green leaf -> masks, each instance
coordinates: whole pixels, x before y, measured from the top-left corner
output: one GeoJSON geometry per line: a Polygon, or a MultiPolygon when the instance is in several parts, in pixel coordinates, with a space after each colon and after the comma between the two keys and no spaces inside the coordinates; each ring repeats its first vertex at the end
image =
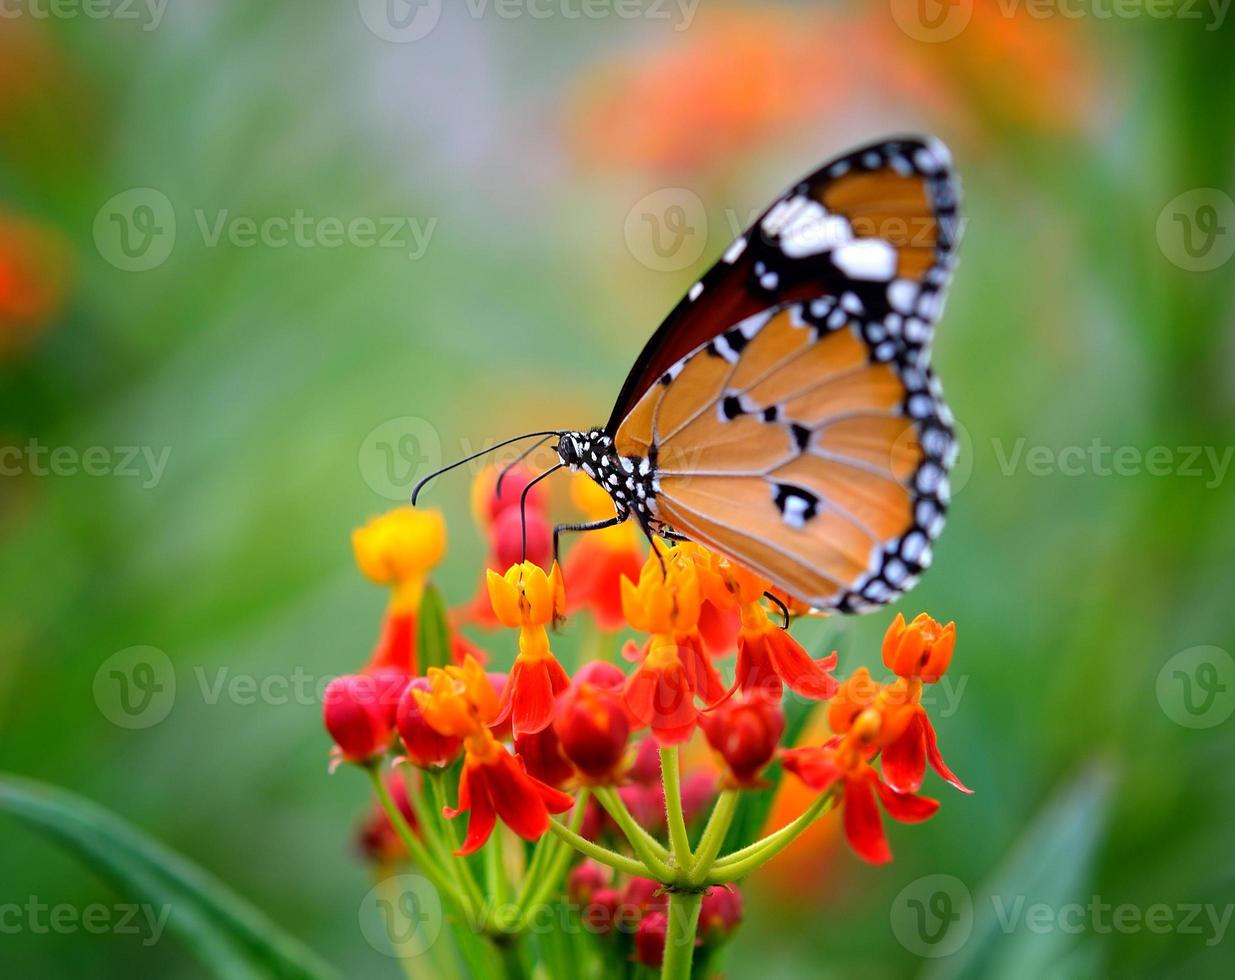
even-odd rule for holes
{"type": "Polygon", "coordinates": [[[201,963],[217,976],[232,978],[286,978],[290,980],[337,977],[337,973],[302,944],[204,870],[101,807],[63,789],[5,773],[0,776],[0,810],[72,850],[130,899],[154,906],[157,914],[166,909],[167,927],[201,963]]]}
{"type": "MultiPolygon", "coordinates": [[[[1075,903],[1085,907],[1091,896],[1090,879],[1096,854],[1105,832],[1114,777],[1108,766],[1095,762],[1074,778],[1049,800],[1008,854],[999,870],[973,896],[972,933],[957,952],[936,961],[933,968],[922,975],[929,980],[998,977],[1014,980],[1036,980],[1043,977],[1101,975],[1099,968],[1077,971],[1082,963],[1091,964],[1099,957],[1093,942],[1080,940],[1073,929],[1031,929],[1024,919],[1029,909],[1041,905],[1057,917],[1063,907],[1075,903]]],[[[953,928],[966,928],[968,923],[960,922],[953,928]]]]}
{"type": "Polygon", "coordinates": [[[424,591],[419,613],[418,626],[417,655],[419,673],[424,674],[429,667],[443,667],[452,662],[451,649],[451,633],[447,609],[440,592],[435,586],[429,584],[424,591]]]}

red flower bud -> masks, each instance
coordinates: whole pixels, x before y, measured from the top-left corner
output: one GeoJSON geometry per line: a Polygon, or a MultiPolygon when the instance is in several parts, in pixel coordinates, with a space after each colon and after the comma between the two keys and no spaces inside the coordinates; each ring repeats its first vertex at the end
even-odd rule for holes
{"type": "MultiPolygon", "coordinates": [[[[493,568],[504,570],[525,560],[523,544],[524,520],[517,505],[499,512],[494,518],[491,532],[493,568]]],[[[548,566],[552,560],[552,533],[550,525],[541,511],[529,508],[526,512],[526,560],[542,567],[548,566]]],[[[504,494],[508,491],[504,484],[503,490],[504,494]]]]}
{"type": "MultiPolygon", "coordinates": [[[[684,818],[687,823],[691,823],[709,809],[717,794],[717,782],[714,774],[704,771],[697,771],[686,775],[682,781],[681,790],[684,818]]],[[[663,787],[658,787],[661,804],[663,809],[663,787]]]]}
{"type": "Polygon", "coordinates": [[[664,912],[656,911],[648,914],[640,921],[634,937],[635,959],[638,963],[657,968],[661,967],[664,957],[668,919],[664,912]]]}
{"type": "Polygon", "coordinates": [[[604,935],[611,933],[615,928],[618,909],[621,902],[620,891],[611,887],[602,887],[594,891],[582,914],[585,925],[594,933],[604,935]]]}
{"type": "Polygon", "coordinates": [[[571,902],[585,906],[591,902],[594,894],[609,885],[613,875],[609,869],[591,860],[585,860],[570,873],[567,883],[567,894],[571,902]]]}
{"type": "Polygon", "coordinates": [[[655,880],[641,877],[632,877],[628,882],[622,898],[623,903],[643,911],[648,911],[667,908],[668,898],[661,883],[655,880]]]}
{"type": "Polygon", "coordinates": [[[760,772],[772,759],[784,730],[784,715],[781,706],[771,699],[756,695],[743,700],[731,699],[716,709],[701,716],[700,723],[709,744],[723,759],[728,769],[726,783],[737,787],[750,786],[756,782],[760,772]]]}
{"type": "Polygon", "coordinates": [[[742,921],[743,911],[741,895],[736,886],[728,885],[713,888],[706,893],[702,901],[698,926],[699,937],[705,942],[722,939],[732,933],[742,921]]]}
{"type": "Polygon", "coordinates": [[[620,691],[626,682],[626,675],[617,665],[607,661],[593,660],[578,669],[573,680],[577,686],[588,683],[600,688],[611,690],[620,691]]]}
{"type": "Polygon", "coordinates": [[[414,696],[413,691],[427,692],[431,689],[427,678],[414,678],[408,685],[399,703],[396,716],[397,727],[408,760],[420,768],[446,768],[458,757],[463,741],[455,736],[442,735],[427,723],[414,696]]]}
{"type": "Polygon", "coordinates": [[[549,726],[536,733],[521,734],[515,738],[516,755],[522,759],[529,774],[547,785],[559,788],[575,774],[574,769],[563,753],[561,744],[553,726],[549,726]]]}
{"type": "Polygon", "coordinates": [[[635,760],[627,775],[635,783],[642,785],[659,785],[661,778],[659,747],[654,738],[649,737],[642,740],[637,744],[635,760]]]}
{"type": "Polygon", "coordinates": [[[381,684],[370,677],[363,675],[349,675],[334,679],[325,690],[323,708],[324,724],[336,744],[338,755],[350,762],[365,762],[385,752],[390,743],[393,733],[388,714],[381,701],[381,684]]]}
{"type": "Polygon", "coordinates": [[[558,698],[556,719],[553,726],[561,743],[562,752],[590,781],[613,783],[624,756],[630,732],[630,725],[618,690],[585,682],[574,685],[558,698]]]}

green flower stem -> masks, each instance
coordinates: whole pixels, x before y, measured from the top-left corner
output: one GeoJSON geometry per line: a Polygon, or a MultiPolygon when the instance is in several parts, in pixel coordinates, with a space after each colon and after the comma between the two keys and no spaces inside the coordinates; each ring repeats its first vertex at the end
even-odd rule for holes
{"type": "Polygon", "coordinates": [[[425,846],[412,830],[393,799],[381,775],[379,763],[364,766],[369,773],[377,798],[387,817],[414,862],[438,890],[460,907],[464,907],[463,897],[451,884],[448,877],[438,863],[429,853],[425,846]]]}
{"type": "MultiPolygon", "coordinates": [[[[560,844],[546,860],[531,893],[519,907],[520,920],[525,927],[529,924],[528,918],[548,899],[549,895],[558,888],[572,857],[572,849],[560,844]]],[[[569,831],[577,834],[584,818],[588,794],[587,790],[583,788],[578,796],[574,810],[571,815],[569,831]]]]}
{"type": "Polygon", "coordinates": [[[724,884],[743,878],[776,856],[787,847],[809,826],[830,807],[835,798],[835,792],[829,792],[819,797],[797,818],[789,824],[758,842],[724,857],[713,866],[708,876],[709,884],[724,884]]]}
{"type": "Polygon", "coordinates": [[[673,860],[679,870],[687,874],[691,872],[693,860],[684,817],[681,794],[679,747],[660,748],[660,756],[669,838],[671,844],[673,860]]]}
{"type": "Polygon", "coordinates": [[[557,837],[547,834],[540,838],[533,849],[531,858],[526,865],[516,902],[520,909],[525,908],[529,897],[539,880],[545,864],[558,848],[566,847],[557,837]]]}
{"type": "Polygon", "coordinates": [[[500,905],[506,903],[510,897],[509,884],[504,863],[504,839],[502,827],[498,826],[494,830],[484,850],[486,890],[491,898],[500,905]]]}
{"type": "Polygon", "coordinates": [[[736,811],[739,795],[738,791],[730,789],[721,793],[712,811],[697,850],[693,868],[689,876],[690,883],[697,885],[702,884],[715,863],[736,811]]]}
{"type": "MultiPolygon", "coordinates": [[[[418,835],[441,869],[447,869],[452,858],[451,850],[443,836],[443,819],[440,813],[440,806],[436,814],[425,792],[408,792],[408,799],[416,818],[418,835]]],[[[422,775],[422,786],[428,782],[428,773],[422,775]]]]}
{"type": "Polygon", "coordinates": [[[648,875],[649,869],[639,861],[625,856],[588,840],[556,820],[550,820],[550,831],[578,851],[598,862],[628,874],[642,877],[648,875]]]}
{"type": "Polygon", "coordinates": [[[665,951],[661,972],[661,980],[690,980],[698,921],[703,896],[702,892],[686,892],[676,891],[670,893],[665,951]]]}
{"type": "Polygon", "coordinates": [[[424,779],[429,785],[436,812],[433,824],[440,827],[445,839],[445,844],[450,856],[446,860],[446,866],[451,872],[459,887],[466,896],[475,916],[479,916],[486,906],[486,902],[470,866],[465,859],[453,857],[460,845],[454,823],[443,815],[448,802],[444,783],[445,774],[442,770],[425,770],[424,779]]]}
{"type": "Polygon", "coordinates": [[[663,846],[650,835],[634,818],[619,795],[611,788],[597,788],[596,793],[597,798],[625,835],[639,859],[660,878],[672,877],[673,871],[665,861],[667,854],[663,846]]]}

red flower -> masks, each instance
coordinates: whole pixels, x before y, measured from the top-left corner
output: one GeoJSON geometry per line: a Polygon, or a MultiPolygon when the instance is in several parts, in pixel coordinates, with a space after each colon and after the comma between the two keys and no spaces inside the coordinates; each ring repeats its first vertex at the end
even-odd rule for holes
{"type": "Polygon", "coordinates": [[[624,695],[624,702],[632,722],[638,727],[650,726],[657,742],[664,747],[687,741],[693,733],[699,713],[694,703],[695,691],[685,666],[679,656],[676,642],[655,636],[642,662],[628,680],[624,695]]]}
{"type": "Polygon", "coordinates": [[[837,738],[824,745],[788,750],[782,756],[786,770],[793,773],[812,789],[821,793],[840,787],[844,831],[851,848],[864,860],[876,864],[890,862],[892,855],[883,829],[879,803],[894,820],[907,823],[920,822],[932,816],[938,809],[938,801],[908,793],[900,793],[885,785],[865,757],[868,750],[862,748],[860,741],[847,736],[837,738]]]}
{"type": "Polygon", "coordinates": [[[577,681],[558,699],[556,719],[553,726],[565,755],[590,783],[609,784],[616,782],[630,734],[630,723],[618,690],[586,681],[577,681]]]}
{"type": "Polygon", "coordinates": [[[723,939],[732,933],[741,923],[743,916],[743,908],[741,894],[735,885],[726,885],[713,888],[704,895],[701,905],[698,927],[699,937],[705,942],[715,940],[723,939]]]}
{"type": "Polygon", "coordinates": [[[635,955],[636,962],[657,969],[663,964],[668,924],[667,913],[656,910],[644,916],[637,926],[634,939],[635,955]]]}
{"type": "Polygon", "coordinates": [[[772,760],[784,731],[785,723],[784,714],[779,703],[760,696],[747,696],[743,699],[732,699],[700,717],[700,723],[709,744],[723,759],[727,768],[726,784],[735,787],[749,787],[757,785],[759,773],[772,760]]]}
{"type": "Polygon", "coordinates": [[[335,742],[335,755],[339,759],[351,762],[364,763],[386,751],[392,739],[393,731],[388,709],[383,703],[382,692],[383,688],[379,680],[363,675],[348,675],[332,680],[324,692],[323,719],[325,726],[335,742]]]}
{"type": "Polygon", "coordinates": [[[536,841],[548,830],[550,814],[567,812],[575,803],[572,797],[530,776],[521,763],[494,740],[485,756],[467,753],[460,781],[458,807],[444,809],[445,816],[452,818],[465,811],[470,811],[466,837],[456,855],[471,854],[486,843],[498,818],[525,840],[536,841]]]}
{"type": "Polygon", "coordinates": [[[420,768],[444,768],[452,764],[462,750],[462,741],[458,736],[442,735],[427,722],[414,695],[415,691],[429,692],[431,686],[426,678],[415,678],[410,682],[398,705],[396,723],[408,760],[420,768]]]}
{"type": "Polygon", "coordinates": [[[955,623],[949,622],[946,627],[923,612],[907,625],[902,615],[898,614],[886,632],[882,646],[882,657],[885,665],[900,677],[908,679],[919,678],[926,683],[935,683],[942,677],[950,663],[955,644],[955,623]]]}
{"type": "Polygon", "coordinates": [[[543,783],[558,788],[575,776],[575,769],[564,753],[562,745],[552,724],[536,733],[519,735],[515,740],[516,755],[523,762],[528,773],[543,783]]]}
{"type": "Polygon", "coordinates": [[[924,708],[919,704],[913,704],[911,710],[911,716],[901,735],[884,748],[881,758],[881,768],[888,785],[900,792],[915,792],[921,787],[927,762],[946,781],[962,792],[968,794],[973,793],[946,764],[938,748],[936,733],[924,708]]]}
{"type": "Polygon", "coordinates": [[[739,633],[736,683],[740,690],[761,695],[773,699],[779,699],[783,692],[782,683],[801,696],[824,701],[834,695],[838,685],[830,673],[837,664],[836,653],[816,661],[786,632],[771,622],[762,606],[756,605],[751,611],[743,609],[743,625],[739,633]]]}

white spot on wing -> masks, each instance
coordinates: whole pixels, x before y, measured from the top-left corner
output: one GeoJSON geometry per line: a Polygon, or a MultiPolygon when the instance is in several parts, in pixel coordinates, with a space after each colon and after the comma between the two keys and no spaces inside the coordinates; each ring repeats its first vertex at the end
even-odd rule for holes
{"type": "Polygon", "coordinates": [[[897,254],[892,245],[882,239],[867,238],[850,242],[835,249],[832,255],[833,263],[844,273],[854,279],[867,280],[891,280],[896,270],[897,254]]]}

